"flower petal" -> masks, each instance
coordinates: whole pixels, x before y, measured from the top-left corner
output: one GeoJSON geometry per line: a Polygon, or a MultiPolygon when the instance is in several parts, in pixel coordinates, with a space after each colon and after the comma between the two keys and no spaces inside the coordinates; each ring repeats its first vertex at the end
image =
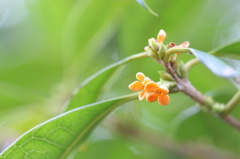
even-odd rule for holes
{"type": "Polygon", "coordinates": [[[162,86],[159,86],[159,91],[160,89],[161,93],[165,94],[165,95],[169,93],[169,89],[164,85],[160,85],[162,86]]]}
{"type": "Polygon", "coordinates": [[[179,45],[180,48],[188,48],[190,44],[190,42],[186,41],[179,45]]]}
{"type": "Polygon", "coordinates": [[[159,104],[164,106],[169,104],[170,100],[170,97],[169,96],[164,94],[160,94],[158,97],[158,102],[159,104]]]}
{"type": "Polygon", "coordinates": [[[139,93],[139,97],[138,95],[140,101],[144,99],[145,98],[145,94],[146,94],[144,90],[143,90],[139,93]]]}
{"type": "Polygon", "coordinates": [[[146,100],[149,102],[155,102],[158,98],[158,94],[154,93],[146,93],[146,100]]]}
{"type": "Polygon", "coordinates": [[[136,78],[141,81],[144,81],[145,75],[143,73],[139,72],[136,74],[136,78]]]}
{"type": "Polygon", "coordinates": [[[149,77],[145,77],[143,83],[144,87],[148,82],[151,82],[151,79],[149,77]]]}
{"type": "Polygon", "coordinates": [[[145,87],[145,91],[148,92],[156,92],[159,88],[159,86],[154,82],[148,82],[145,87]]]}
{"type": "Polygon", "coordinates": [[[159,42],[163,42],[166,37],[166,32],[165,31],[161,29],[158,34],[157,41],[159,42]]]}
{"type": "Polygon", "coordinates": [[[143,89],[144,88],[142,83],[139,81],[135,81],[129,85],[129,89],[130,89],[134,91],[139,91],[143,89]]]}

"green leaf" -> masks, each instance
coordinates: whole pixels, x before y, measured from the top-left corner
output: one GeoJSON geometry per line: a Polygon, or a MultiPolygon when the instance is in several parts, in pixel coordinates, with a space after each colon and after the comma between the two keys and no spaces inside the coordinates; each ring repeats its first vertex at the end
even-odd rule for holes
{"type": "MultiPolygon", "coordinates": [[[[234,69],[239,70],[240,70],[240,61],[238,60],[228,58],[224,57],[220,57],[220,59],[221,59],[234,68],[234,69]]],[[[236,77],[229,80],[234,84],[237,89],[240,89],[240,76],[236,77]]]]}
{"type": "Polygon", "coordinates": [[[202,51],[190,48],[189,49],[208,69],[209,69],[215,74],[221,77],[229,78],[234,77],[236,77],[240,75],[240,71],[239,71],[235,69],[218,58],[212,55],[202,51]]]}
{"type": "Polygon", "coordinates": [[[216,48],[209,52],[211,54],[215,54],[213,55],[219,56],[223,55],[228,54],[240,55],[240,39],[239,39],[232,41],[216,48]]]}
{"type": "Polygon", "coordinates": [[[137,98],[137,94],[132,94],[125,96],[121,97],[103,101],[84,106],[67,112],[49,120],[37,126],[25,133],[20,137],[11,145],[5,150],[1,154],[0,159],[10,159],[37,158],[48,159],[62,159],[66,157],[73,149],[76,145],[84,141],[86,138],[103,118],[104,118],[115,108],[120,105],[136,98],[137,98]]]}
{"type": "Polygon", "coordinates": [[[159,15],[152,10],[151,9],[146,3],[144,0],[136,0],[142,7],[146,9],[152,14],[156,16],[157,16],[159,15]]]}
{"type": "Polygon", "coordinates": [[[73,93],[72,97],[70,100],[66,109],[66,111],[85,105],[95,102],[96,102],[97,99],[104,85],[110,77],[116,70],[118,67],[134,59],[140,58],[143,57],[147,57],[147,55],[144,51],[144,53],[141,53],[130,56],[120,61],[106,67],[94,74],[81,83],[75,90],[73,93]]]}
{"type": "Polygon", "coordinates": [[[240,60],[233,59],[225,57],[220,57],[220,59],[227,63],[229,65],[233,67],[234,69],[239,70],[240,70],[240,60]]]}

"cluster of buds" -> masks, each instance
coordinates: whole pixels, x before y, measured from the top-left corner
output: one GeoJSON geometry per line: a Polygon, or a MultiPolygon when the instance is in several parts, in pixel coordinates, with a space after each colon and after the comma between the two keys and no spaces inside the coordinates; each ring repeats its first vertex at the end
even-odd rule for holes
{"type": "MultiPolygon", "coordinates": [[[[189,48],[187,47],[191,44],[187,41],[186,41],[180,44],[181,45],[176,45],[176,44],[172,42],[166,45],[163,44],[164,40],[165,39],[167,34],[166,33],[165,31],[161,29],[158,34],[157,39],[153,38],[149,39],[148,42],[149,46],[147,46],[143,49],[147,52],[148,56],[149,56],[157,60],[163,60],[166,52],[170,49],[173,48],[189,48]]],[[[178,52],[176,52],[176,54],[181,54],[178,52]]]]}
{"type": "Polygon", "coordinates": [[[149,39],[148,42],[149,46],[147,46],[143,49],[147,52],[148,56],[149,56],[157,60],[159,60],[163,59],[165,53],[168,48],[163,43],[164,39],[166,38],[166,34],[164,30],[160,30],[158,35],[157,40],[154,38],[149,39]]]}
{"type": "MultiPolygon", "coordinates": [[[[177,54],[172,54],[174,55],[170,56],[169,63],[175,72],[178,76],[179,78],[183,78],[187,76],[186,73],[186,68],[184,62],[178,59],[178,54],[176,53],[177,54]]],[[[163,76],[163,79],[169,80],[172,81],[169,79],[170,78],[165,76],[167,75],[163,76]]],[[[166,74],[169,74],[168,76],[171,76],[169,73],[166,72],[166,74]]]]}
{"type": "Polygon", "coordinates": [[[146,99],[148,102],[152,102],[159,101],[157,102],[161,105],[168,105],[170,101],[170,99],[168,95],[169,91],[168,87],[162,84],[158,83],[155,82],[148,77],[146,77],[143,73],[139,72],[136,75],[136,79],[137,77],[138,81],[135,81],[129,85],[129,89],[133,90],[134,91],[141,91],[139,94],[139,100],[142,100],[146,98],[146,99]]]}

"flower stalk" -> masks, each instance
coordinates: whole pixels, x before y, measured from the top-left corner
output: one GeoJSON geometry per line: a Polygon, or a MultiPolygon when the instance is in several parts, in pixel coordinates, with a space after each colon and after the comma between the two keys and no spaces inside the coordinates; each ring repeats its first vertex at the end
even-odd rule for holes
{"type": "Polygon", "coordinates": [[[190,53],[191,51],[187,48],[170,48],[170,49],[166,51],[163,61],[165,62],[163,63],[169,63],[170,59],[170,56],[176,53],[182,53],[186,52],[190,53]]]}

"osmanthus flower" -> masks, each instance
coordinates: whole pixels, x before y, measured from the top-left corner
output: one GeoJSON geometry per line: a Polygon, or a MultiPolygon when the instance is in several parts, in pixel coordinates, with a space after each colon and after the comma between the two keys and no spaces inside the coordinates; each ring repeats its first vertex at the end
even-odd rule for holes
{"type": "Polygon", "coordinates": [[[165,39],[167,34],[166,33],[163,29],[161,29],[158,34],[157,38],[157,42],[159,42],[159,43],[164,41],[164,39],[165,39]]]}
{"type": "Polygon", "coordinates": [[[152,80],[150,78],[145,76],[143,73],[139,72],[136,74],[136,78],[140,81],[135,81],[129,85],[129,89],[133,90],[134,91],[141,91],[139,94],[139,100],[143,100],[145,98],[146,94],[145,90],[144,89],[145,85],[152,80]]]}
{"type": "Polygon", "coordinates": [[[169,104],[170,100],[170,97],[168,96],[169,90],[165,85],[160,85],[160,87],[157,83],[153,82],[148,82],[145,87],[144,90],[145,88],[146,96],[146,100],[149,102],[155,102],[157,100],[160,105],[164,105],[164,106],[169,104]]]}

